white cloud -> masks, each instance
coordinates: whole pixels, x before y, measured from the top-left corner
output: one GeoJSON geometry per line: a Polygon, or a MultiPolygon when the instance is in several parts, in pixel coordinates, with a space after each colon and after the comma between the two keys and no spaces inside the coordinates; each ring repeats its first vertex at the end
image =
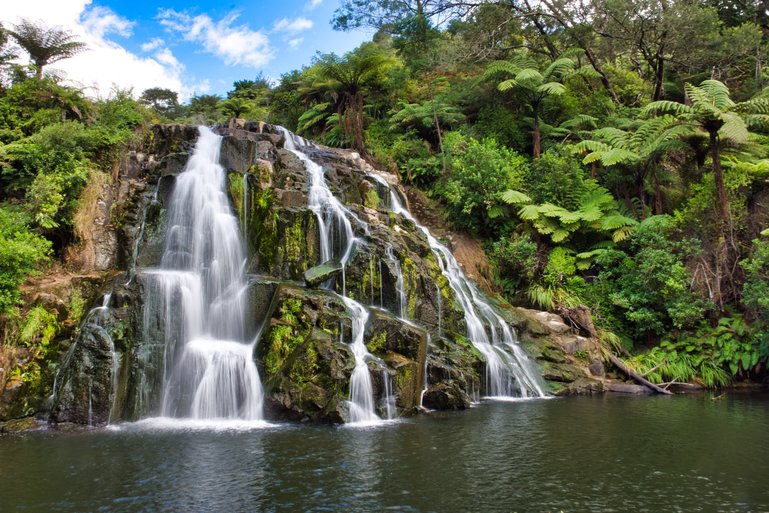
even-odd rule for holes
{"type": "Polygon", "coordinates": [[[323,1],[324,0],[310,0],[309,4],[308,5],[308,9],[312,10],[319,6],[323,1]]]}
{"type": "Polygon", "coordinates": [[[107,34],[114,33],[124,37],[129,37],[135,23],[119,16],[107,8],[96,6],[83,13],[80,17],[84,31],[96,38],[103,39],[107,34]]]}
{"type": "Polygon", "coordinates": [[[272,29],[276,32],[286,32],[291,34],[295,34],[313,27],[313,22],[305,18],[302,17],[291,20],[284,18],[278,20],[272,29]]]}
{"type": "Polygon", "coordinates": [[[159,17],[160,21],[168,30],[180,33],[185,40],[201,44],[208,52],[222,59],[227,65],[244,65],[254,67],[260,67],[270,61],[273,55],[267,36],[262,32],[252,30],[244,25],[234,26],[239,14],[233,13],[216,22],[204,14],[193,17],[186,13],[168,9],[160,11],[159,17]]]}
{"type": "Polygon", "coordinates": [[[161,38],[154,38],[146,42],[141,45],[141,50],[145,52],[150,52],[157,49],[165,46],[165,41],[161,38]]]}
{"type": "Polygon", "coordinates": [[[295,49],[297,48],[303,43],[304,39],[300,37],[301,38],[295,38],[288,41],[288,44],[290,48],[295,49]]]}
{"type": "Polygon", "coordinates": [[[3,1],[3,6],[0,10],[0,21],[5,26],[17,23],[21,17],[40,21],[51,27],[58,26],[72,32],[79,41],[86,43],[88,50],[68,59],[55,63],[50,66],[64,72],[68,81],[85,88],[88,94],[105,97],[115,88],[132,89],[137,97],[143,90],[153,87],[167,88],[178,92],[183,101],[194,91],[200,89],[200,85],[186,83],[182,75],[184,67],[162,43],[147,51],[158,50],[153,57],[140,57],[107,37],[111,34],[125,36],[129,35],[134,23],[121,17],[109,9],[98,6],[89,7],[91,0],[22,0],[17,1],[3,1]]]}

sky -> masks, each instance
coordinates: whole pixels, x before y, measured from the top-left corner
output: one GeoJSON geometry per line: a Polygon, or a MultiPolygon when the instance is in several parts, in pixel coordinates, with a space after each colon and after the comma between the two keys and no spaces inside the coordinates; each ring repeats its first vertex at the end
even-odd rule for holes
{"type": "MultiPolygon", "coordinates": [[[[9,29],[23,17],[68,30],[88,46],[88,51],[49,66],[64,75],[68,83],[83,87],[88,96],[106,98],[116,89],[132,89],[135,97],[152,86],[178,91],[181,102],[196,94],[218,94],[224,96],[236,80],[256,78],[260,73],[276,82],[283,73],[309,65],[316,52],[343,54],[372,37],[370,32],[335,32],[329,24],[340,0],[204,0],[194,3],[175,0],[4,0],[0,12],[0,23],[9,29]]],[[[26,56],[20,51],[22,61],[27,62],[26,56]]]]}

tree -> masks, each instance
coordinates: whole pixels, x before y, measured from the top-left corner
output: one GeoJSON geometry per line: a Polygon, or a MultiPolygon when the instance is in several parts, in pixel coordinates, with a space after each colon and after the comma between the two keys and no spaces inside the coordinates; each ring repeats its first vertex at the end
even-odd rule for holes
{"type": "Polygon", "coordinates": [[[520,91],[531,110],[532,118],[532,142],[534,158],[539,158],[541,153],[541,139],[539,118],[542,101],[547,97],[561,95],[566,91],[566,87],[560,82],[566,72],[572,70],[575,66],[575,62],[570,58],[562,57],[554,61],[543,71],[539,71],[537,63],[527,54],[519,54],[509,61],[496,61],[489,65],[484,76],[488,77],[503,73],[513,76],[499,83],[497,88],[501,91],[516,89],[520,91]]]}
{"type": "Polygon", "coordinates": [[[592,132],[592,138],[584,140],[574,145],[571,150],[577,153],[587,153],[583,160],[583,164],[594,164],[598,162],[607,167],[623,166],[636,171],[636,182],[640,187],[639,194],[643,202],[643,181],[650,178],[654,192],[654,209],[656,214],[661,214],[663,209],[660,162],[669,151],[686,147],[680,137],[691,133],[687,127],[677,124],[677,119],[673,116],[668,115],[638,122],[633,129],[625,130],[613,127],[603,127],[592,132]]]}
{"type": "Polygon", "coordinates": [[[395,35],[408,35],[417,40],[425,40],[431,24],[437,26],[451,19],[461,19],[470,13],[480,2],[471,2],[459,0],[343,0],[340,6],[334,13],[332,24],[334,29],[347,31],[365,27],[383,30],[395,35]]]}
{"type": "Polygon", "coordinates": [[[189,102],[188,111],[189,115],[198,116],[207,120],[214,120],[218,117],[222,99],[220,96],[204,94],[205,95],[196,95],[190,98],[189,102]]]}
{"type": "Polygon", "coordinates": [[[178,113],[179,104],[178,101],[178,93],[169,89],[156,87],[145,90],[141,95],[139,99],[140,103],[155,110],[159,114],[171,118],[175,117],[178,113]]]}
{"type": "Polygon", "coordinates": [[[688,136],[697,131],[704,132],[709,142],[709,147],[718,199],[720,221],[724,230],[728,232],[730,228],[730,209],[724,181],[721,158],[724,144],[742,145],[748,142],[749,126],[769,123],[769,98],[756,98],[743,102],[736,103],[731,99],[729,90],[722,82],[714,80],[705,80],[698,86],[687,83],[685,89],[689,105],[670,101],[652,102],[641,111],[641,115],[658,115],[671,114],[676,117],[679,123],[690,128],[690,131],[678,131],[680,137],[688,136]]]}
{"type": "Polygon", "coordinates": [[[87,49],[86,44],[75,40],[73,34],[59,27],[48,28],[40,22],[34,22],[28,19],[23,19],[8,32],[29,55],[36,68],[36,75],[38,79],[42,78],[44,66],[73,56],[87,49]]]}
{"type": "MultiPolygon", "coordinates": [[[[9,47],[9,35],[8,31],[3,28],[0,23],[0,72],[9,65],[12,60],[17,57],[9,47]]],[[[1,74],[0,78],[2,78],[1,74]]],[[[0,86],[1,88],[1,81],[0,86]]]]}
{"type": "Polygon", "coordinates": [[[606,54],[613,57],[624,54],[633,62],[641,77],[652,84],[652,101],[660,100],[664,95],[664,84],[668,63],[674,63],[681,67],[686,67],[686,61],[696,57],[701,48],[706,48],[708,53],[707,42],[718,37],[719,20],[715,9],[702,6],[699,2],[688,0],[655,0],[651,1],[625,0],[593,0],[594,16],[592,27],[602,38],[606,47],[606,54]]]}
{"type": "Polygon", "coordinates": [[[388,80],[388,73],[399,63],[392,52],[373,43],[367,43],[341,57],[334,54],[322,55],[313,67],[312,82],[302,91],[306,96],[317,95],[320,91],[328,94],[334,106],[342,129],[354,148],[363,154],[366,150],[363,139],[364,123],[364,107],[368,98],[386,87],[388,80]]]}

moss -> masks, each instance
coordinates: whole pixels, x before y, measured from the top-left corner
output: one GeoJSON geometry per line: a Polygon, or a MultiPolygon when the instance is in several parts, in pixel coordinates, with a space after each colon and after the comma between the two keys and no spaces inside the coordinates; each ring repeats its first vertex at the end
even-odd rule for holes
{"type": "Polygon", "coordinates": [[[275,262],[278,243],[277,232],[277,225],[278,219],[277,212],[273,211],[274,194],[271,188],[263,191],[256,191],[252,196],[248,224],[248,238],[249,252],[255,249],[260,268],[267,270],[271,269],[275,262]]]}
{"type": "Polygon", "coordinates": [[[318,354],[313,342],[310,340],[305,340],[304,349],[304,353],[295,359],[289,372],[289,379],[300,386],[315,380],[315,375],[318,370],[318,354]]]}
{"type": "Polygon", "coordinates": [[[460,346],[468,353],[474,357],[479,359],[486,360],[483,356],[468,338],[460,335],[456,335],[454,341],[460,346]]]}
{"type": "Polygon", "coordinates": [[[415,262],[407,256],[404,256],[401,261],[401,268],[404,280],[404,287],[407,300],[407,314],[408,318],[412,319],[416,318],[417,297],[419,274],[415,262]]]}
{"type": "Polygon", "coordinates": [[[238,215],[241,225],[244,225],[245,217],[246,214],[244,202],[244,195],[245,187],[243,175],[232,172],[228,174],[228,190],[231,202],[232,202],[233,208],[238,215]]]}
{"type": "Polygon", "coordinates": [[[365,268],[358,287],[361,298],[369,298],[369,304],[378,304],[381,292],[381,278],[379,266],[375,254],[370,255],[369,265],[365,268]]]}
{"type": "Polygon", "coordinates": [[[370,188],[366,193],[363,199],[364,203],[366,207],[374,209],[378,209],[380,205],[380,200],[379,196],[374,188],[370,188]]]}
{"type": "Polygon", "coordinates": [[[301,329],[302,320],[301,316],[302,304],[301,300],[297,298],[287,298],[279,307],[279,317],[276,324],[272,326],[267,337],[268,351],[264,359],[264,364],[269,375],[275,375],[282,369],[287,360],[306,337],[310,329],[301,329]]]}
{"type": "Polygon", "coordinates": [[[402,390],[408,387],[413,386],[414,380],[414,375],[415,365],[402,365],[398,370],[395,376],[394,383],[396,390],[402,390]]]}
{"type": "Polygon", "coordinates": [[[372,353],[381,353],[385,350],[386,346],[387,338],[387,331],[382,331],[370,338],[366,345],[367,349],[372,353]]]}

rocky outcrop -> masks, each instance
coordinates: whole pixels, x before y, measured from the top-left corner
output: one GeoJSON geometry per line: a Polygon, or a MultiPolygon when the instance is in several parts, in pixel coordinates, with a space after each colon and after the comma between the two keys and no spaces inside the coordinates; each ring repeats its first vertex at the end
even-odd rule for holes
{"type": "MultiPolygon", "coordinates": [[[[373,358],[368,363],[381,416],[394,407],[399,415],[409,415],[422,406],[432,409],[463,409],[484,392],[484,358],[466,338],[465,317],[423,233],[410,220],[390,210],[388,189],[369,175],[373,170],[354,153],[320,148],[307,149],[314,161],[322,163],[329,186],[351,212],[357,242],[344,270],[332,262],[321,262],[318,220],[308,206],[308,178],[302,162],[284,147],[283,135],[271,125],[233,121],[218,130],[223,137],[220,161],[227,171],[227,187],[247,243],[250,280],[249,305],[252,329],[261,333],[254,355],[265,388],[268,417],[340,423],[348,419],[349,379],[355,364],[349,345],[351,324],[341,293],[367,306],[369,313],[364,340],[373,358]]],[[[134,271],[158,266],[163,252],[168,195],[198,135],[195,128],[174,125],[153,127],[141,151],[132,152],[124,159],[111,189],[112,219],[105,226],[119,243],[102,247],[127,273],[110,286],[116,300],[104,312],[105,320],[85,324],[61,366],[57,401],[52,412],[52,421],[102,424],[111,418],[134,419],[159,413],[164,370],[170,350],[159,344],[161,330],[178,330],[159,305],[148,304],[149,290],[156,285],[150,273],[134,271]]],[[[493,306],[516,330],[526,350],[538,360],[553,394],[601,392],[603,369],[598,342],[577,335],[555,315],[511,307],[496,299],[493,306]]],[[[394,176],[379,174],[389,182],[398,183],[394,176]]]]}

